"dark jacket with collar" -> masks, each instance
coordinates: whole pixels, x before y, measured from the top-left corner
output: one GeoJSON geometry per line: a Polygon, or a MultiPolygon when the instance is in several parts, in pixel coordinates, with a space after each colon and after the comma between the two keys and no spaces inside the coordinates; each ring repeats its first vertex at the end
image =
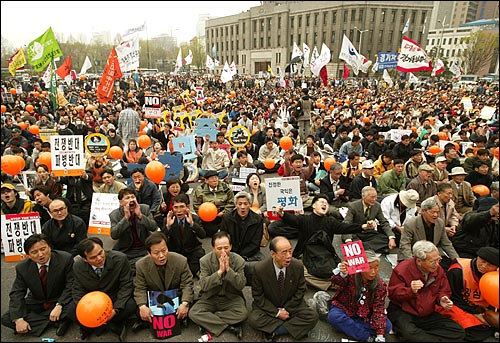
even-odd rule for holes
{"type": "Polygon", "coordinates": [[[243,221],[239,216],[236,208],[230,212],[225,214],[222,219],[220,229],[227,232],[231,235],[232,251],[238,254],[246,260],[256,254],[260,252],[260,245],[263,233],[263,218],[251,210],[249,208],[249,214],[243,221]]]}

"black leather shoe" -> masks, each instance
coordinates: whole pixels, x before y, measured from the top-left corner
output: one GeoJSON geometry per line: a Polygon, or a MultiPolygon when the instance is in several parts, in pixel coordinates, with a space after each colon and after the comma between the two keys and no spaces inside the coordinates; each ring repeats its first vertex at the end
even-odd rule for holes
{"type": "Polygon", "coordinates": [[[185,328],[187,328],[189,323],[188,318],[185,318],[181,320],[181,325],[185,328]]]}
{"type": "Polygon", "coordinates": [[[56,330],[56,335],[59,336],[64,336],[71,324],[71,321],[69,320],[65,320],[60,322],[56,330]]]}
{"type": "Polygon", "coordinates": [[[126,325],[123,323],[108,323],[109,328],[113,333],[117,334],[120,342],[121,342],[125,341],[126,331],[126,325]]]}
{"type": "Polygon", "coordinates": [[[120,342],[125,342],[126,340],[126,325],[124,324],[122,324],[122,327],[120,332],[118,336],[120,342]]]}
{"type": "Polygon", "coordinates": [[[241,326],[237,325],[233,326],[229,326],[228,329],[231,333],[232,333],[240,340],[241,340],[243,335],[242,328],[241,326]]]}
{"type": "Polygon", "coordinates": [[[131,329],[134,333],[144,329],[148,328],[149,324],[148,322],[141,320],[137,320],[133,325],[131,329]]]}
{"type": "Polygon", "coordinates": [[[109,325],[105,324],[103,325],[102,325],[94,329],[94,331],[97,337],[99,337],[104,334],[105,331],[107,330],[108,326],[109,325]]]}
{"type": "Polygon", "coordinates": [[[85,340],[91,335],[92,331],[92,330],[88,328],[80,327],[80,340],[84,341],[85,340]]]}
{"type": "Polygon", "coordinates": [[[268,342],[270,342],[274,341],[274,340],[277,336],[277,335],[274,331],[271,333],[264,333],[264,340],[268,342]]]}

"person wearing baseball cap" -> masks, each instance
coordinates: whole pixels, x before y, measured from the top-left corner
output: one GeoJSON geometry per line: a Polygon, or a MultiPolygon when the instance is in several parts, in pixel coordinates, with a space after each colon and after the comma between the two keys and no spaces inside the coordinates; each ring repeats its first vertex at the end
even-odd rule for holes
{"type": "Polygon", "coordinates": [[[420,207],[420,203],[424,200],[437,194],[437,184],[432,178],[432,173],[434,170],[434,168],[428,164],[424,163],[418,167],[418,175],[409,182],[406,189],[413,189],[417,191],[419,195],[419,200],[417,203],[417,207],[420,207]]]}
{"type": "Polygon", "coordinates": [[[483,296],[479,285],[482,277],[487,273],[498,270],[499,264],[499,249],[489,246],[480,248],[477,252],[477,257],[471,258],[457,258],[448,270],[447,275],[452,291],[451,299],[456,307],[463,311],[446,311],[451,313],[451,318],[460,324],[465,330],[466,335],[465,340],[470,341],[481,342],[492,336],[498,328],[499,318],[499,313],[494,311],[483,296]]]}
{"type": "Polygon", "coordinates": [[[465,181],[465,177],[468,175],[465,171],[463,167],[454,167],[449,174],[451,178],[450,184],[452,185],[453,195],[452,199],[455,203],[455,207],[458,213],[462,216],[467,213],[473,211],[473,206],[476,201],[476,197],[473,192],[471,186],[469,182],[465,181]]]}
{"type": "Polygon", "coordinates": [[[377,179],[373,176],[374,172],[374,164],[372,160],[368,159],[363,161],[361,165],[361,173],[354,177],[351,183],[351,190],[352,194],[351,201],[353,200],[362,199],[362,189],[366,186],[370,186],[376,189],[377,187],[377,179]]]}
{"type": "Polygon", "coordinates": [[[446,157],[444,155],[440,155],[435,158],[434,165],[434,170],[432,173],[432,177],[434,181],[438,184],[445,182],[447,183],[449,179],[448,177],[449,173],[446,169],[447,163],[446,157]]]}
{"type": "Polygon", "coordinates": [[[29,200],[20,198],[18,192],[14,184],[8,183],[1,183],[1,215],[10,214],[20,214],[29,213],[33,211],[34,204],[29,200]]]}

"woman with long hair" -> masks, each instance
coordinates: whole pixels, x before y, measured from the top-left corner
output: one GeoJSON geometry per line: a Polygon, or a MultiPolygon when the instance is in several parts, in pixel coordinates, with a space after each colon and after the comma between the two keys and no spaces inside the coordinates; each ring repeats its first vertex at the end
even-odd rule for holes
{"type": "Polygon", "coordinates": [[[147,158],[144,152],[138,145],[136,139],[130,139],[128,143],[128,148],[123,154],[121,162],[122,167],[120,172],[124,178],[128,178],[130,174],[127,168],[129,163],[135,163],[135,164],[139,163],[140,158],[143,157],[147,158]]]}
{"type": "Polygon", "coordinates": [[[253,211],[258,214],[263,218],[264,222],[264,229],[263,236],[261,242],[261,246],[266,246],[270,238],[269,236],[268,227],[270,222],[268,218],[267,210],[266,195],[265,187],[261,183],[261,179],[258,173],[249,173],[246,179],[246,186],[244,190],[250,194],[251,200],[250,206],[253,211]]]}

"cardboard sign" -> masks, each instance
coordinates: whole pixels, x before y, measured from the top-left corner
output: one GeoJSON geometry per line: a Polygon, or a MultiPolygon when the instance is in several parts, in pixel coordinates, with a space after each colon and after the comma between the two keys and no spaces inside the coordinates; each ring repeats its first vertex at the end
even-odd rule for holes
{"type": "Polygon", "coordinates": [[[158,339],[164,339],[179,335],[181,334],[181,328],[180,321],[177,319],[176,312],[179,306],[180,299],[178,295],[180,290],[174,288],[173,290],[159,291],[148,291],[148,305],[153,315],[152,322],[152,328],[154,337],[158,339]]]}
{"type": "Polygon", "coordinates": [[[341,244],[341,248],[344,259],[347,262],[348,274],[353,274],[361,272],[366,272],[370,270],[363,244],[361,240],[350,242],[349,243],[341,244]]]}
{"type": "Polygon", "coordinates": [[[269,220],[277,220],[281,219],[276,213],[276,209],[278,206],[282,206],[284,210],[290,212],[303,210],[303,206],[302,199],[300,195],[300,176],[293,176],[291,177],[269,178],[265,179],[266,195],[267,209],[269,220]]]}
{"type": "Polygon", "coordinates": [[[93,193],[92,197],[92,201],[89,222],[88,233],[95,234],[110,235],[110,231],[111,225],[109,215],[109,213],[118,208],[120,205],[117,194],[101,193],[93,193]]]}
{"type": "Polygon", "coordinates": [[[33,213],[21,214],[13,214],[1,215],[1,231],[2,243],[4,248],[5,260],[7,262],[16,262],[28,258],[28,256],[24,251],[24,243],[27,238],[34,234],[41,232],[40,216],[38,212],[31,212],[33,213]]]}
{"type": "Polygon", "coordinates": [[[83,137],[80,135],[64,135],[60,136],[50,136],[51,152],[51,163],[54,176],[81,176],[85,168],[83,137]]]}
{"type": "Polygon", "coordinates": [[[145,100],[144,106],[145,110],[144,115],[145,118],[161,118],[162,114],[161,109],[160,96],[145,96],[144,100],[145,100]]]}
{"type": "Polygon", "coordinates": [[[228,139],[232,146],[237,148],[244,147],[250,140],[251,134],[249,130],[245,126],[239,125],[231,128],[228,133],[228,139]]]}
{"type": "Polygon", "coordinates": [[[110,143],[108,138],[104,134],[98,133],[93,133],[86,136],[84,146],[86,152],[90,155],[95,157],[99,157],[106,156],[110,149],[110,143]]]}
{"type": "Polygon", "coordinates": [[[195,133],[195,136],[203,137],[203,138],[208,134],[210,137],[211,142],[216,140],[216,136],[218,132],[216,124],[217,120],[216,118],[197,118],[195,121],[196,125],[194,133],[195,133]]]}

